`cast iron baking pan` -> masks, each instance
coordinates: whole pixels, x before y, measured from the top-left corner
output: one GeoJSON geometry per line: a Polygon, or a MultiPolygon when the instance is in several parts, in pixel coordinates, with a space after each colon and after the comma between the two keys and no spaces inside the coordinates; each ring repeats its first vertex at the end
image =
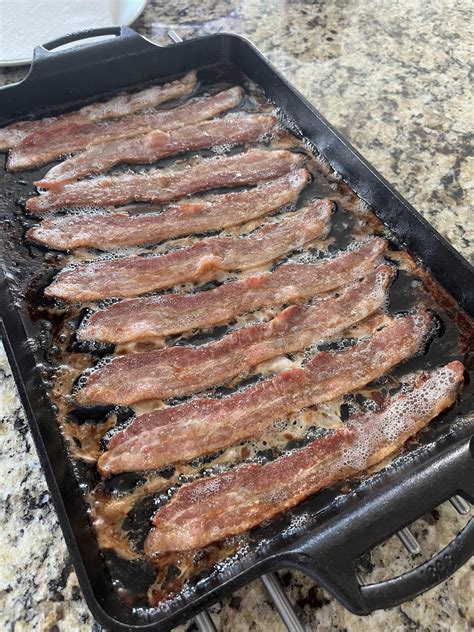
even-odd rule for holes
{"type": "MultiPolygon", "coordinates": [[[[326,489],[296,509],[312,516],[289,538],[283,535],[284,520],[273,523],[271,537],[264,537],[266,544],[195,585],[194,589],[165,608],[131,609],[117,598],[87,517],[86,506],[71,468],[41,377],[41,352],[30,342],[39,333],[19,289],[27,264],[27,254],[19,254],[13,234],[15,223],[6,193],[1,192],[0,209],[6,229],[2,258],[3,273],[0,290],[2,335],[65,538],[86,599],[95,618],[109,630],[165,630],[173,627],[266,571],[294,567],[313,577],[353,612],[362,614],[401,603],[445,580],[474,553],[474,519],[444,550],[404,575],[376,584],[359,586],[353,564],[360,555],[456,493],[474,502],[474,427],[469,387],[462,403],[423,434],[418,444],[380,473],[373,475],[344,494],[337,489],[326,489]]],[[[59,113],[100,96],[156,80],[162,82],[187,71],[225,64],[237,67],[296,122],[301,131],[344,180],[365,201],[413,255],[420,260],[467,314],[474,316],[474,272],[471,266],[411,207],[305,99],[290,86],[246,39],[230,34],[218,34],[164,47],[156,46],[126,27],[72,34],[36,49],[30,72],[22,82],[0,89],[0,126],[24,117],[59,113]],[[59,45],[101,34],[116,36],[97,44],[52,52],[59,45]]]]}

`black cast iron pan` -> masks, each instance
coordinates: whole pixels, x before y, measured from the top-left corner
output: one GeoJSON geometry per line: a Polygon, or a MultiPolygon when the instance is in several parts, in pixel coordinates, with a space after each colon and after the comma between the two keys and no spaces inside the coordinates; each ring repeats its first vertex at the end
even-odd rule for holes
{"type": "MultiPolygon", "coordinates": [[[[346,495],[328,489],[302,505],[313,518],[289,539],[274,533],[267,543],[207,580],[196,584],[192,592],[163,609],[131,609],[117,598],[101,557],[87,517],[85,502],[80,494],[40,374],[41,354],[29,345],[37,331],[15,287],[16,260],[11,247],[2,250],[4,273],[0,288],[3,338],[69,550],[77,571],[82,590],[95,618],[109,630],[164,630],[173,627],[267,571],[289,567],[298,568],[324,586],[350,610],[361,615],[404,602],[446,579],[474,553],[474,519],[444,550],[406,574],[380,583],[360,587],[353,564],[357,557],[457,492],[472,502],[474,498],[474,446],[471,402],[467,401],[414,448],[382,472],[367,479],[346,495]]],[[[295,120],[302,132],[346,182],[365,201],[471,317],[474,313],[474,273],[472,268],[275,70],[245,38],[227,34],[208,36],[162,48],[146,40],[130,29],[116,27],[70,35],[36,49],[30,73],[21,83],[0,89],[0,125],[31,115],[54,114],[107,93],[133,87],[154,80],[162,81],[187,71],[220,64],[232,64],[262,88],[270,99],[295,120]],[[53,48],[75,40],[104,34],[117,36],[98,44],[52,53],[53,48]]]]}

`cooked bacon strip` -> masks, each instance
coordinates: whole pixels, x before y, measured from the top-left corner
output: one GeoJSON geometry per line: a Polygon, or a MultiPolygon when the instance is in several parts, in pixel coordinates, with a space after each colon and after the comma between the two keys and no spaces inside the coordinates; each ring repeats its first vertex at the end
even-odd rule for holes
{"type": "Polygon", "coordinates": [[[151,164],[163,158],[183,152],[222,145],[234,145],[256,141],[275,127],[277,119],[273,116],[260,114],[250,114],[245,116],[232,115],[183,127],[168,133],[156,129],[146,134],[126,139],[113,140],[98,147],[94,146],[84,152],[53,167],[42,180],[35,182],[37,186],[54,189],[90,174],[104,174],[117,164],[151,164]]]}
{"type": "Polygon", "coordinates": [[[96,311],[78,331],[78,338],[82,340],[94,339],[102,342],[117,343],[142,340],[158,336],[165,336],[228,322],[238,315],[264,307],[298,301],[355,281],[373,270],[386,248],[386,242],[379,237],[355,249],[349,250],[333,258],[326,258],[317,263],[297,264],[284,264],[271,273],[267,272],[248,278],[227,283],[214,289],[186,295],[173,294],[126,300],[112,305],[104,310],[96,311]]]}
{"type": "Polygon", "coordinates": [[[31,134],[44,129],[49,134],[53,136],[59,133],[65,134],[64,127],[69,127],[69,133],[74,134],[75,126],[94,121],[118,118],[150,107],[154,107],[166,101],[190,94],[197,84],[196,71],[191,71],[182,78],[169,83],[144,89],[137,92],[121,94],[102,102],[96,102],[72,112],[53,117],[16,122],[0,130],[0,150],[16,147],[31,134]]]}
{"type": "Polygon", "coordinates": [[[29,199],[26,205],[31,212],[38,213],[56,209],[86,205],[115,206],[135,201],[149,201],[157,203],[165,203],[197,192],[214,188],[256,184],[262,181],[281,176],[300,166],[304,159],[304,155],[282,150],[271,151],[256,149],[240,154],[207,159],[195,164],[189,164],[180,170],[168,169],[152,169],[148,173],[134,174],[126,174],[110,177],[102,177],[71,183],[29,199]]]}
{"type": "Polygon", "coordinates": [[[175,347],[114,358],[110,363],[92,373],[85,386],[77,394],[76,400],[79,405],[114,404],[128,405],[148,399],[166,398],[198,392],[206,388],[226,381],[273,357],[300,350],[316,342],[328,339],[367,317],[384,304],[392,272],[390,266],[382,266],[360,283],[350,287],[338,297],[324,299],[311,306],[298,305],[287,308],[271,321],[242,328],[214,342],[196,347],[175,347]]]}
{"type": "Polygon", "coordinates": [[[191,550],[248,530],[283,511],[295,506],[324,487],[371,468],[399,450],[409,438],[415,435],[434,418],[455,402],[458,390],[463,380],[463,365],[456,361],[433,371],[426,377],[421,375],[415,388],[408,394],[395,396],[383,410],[355,417],[347,426],[314,441],[305,447],[264,465],[254,463],[239,466],[229,472],[183,485],[170,501],[158,510],[153,519],[154,526],[145,542],[145,552],[149,555],[170,551],[191,550]]]}
{"type": "Polygon", "coordinates": [[[45,291],[45,295],[71,302],[95,300],[104,298],[134,296],[188,282],[214,279],[220,271],[245,270],[269,262],[321,236],[327,228],[333,206],[331,200],[316,200],[300,211],[287,216],[279,222],[268,224],[246,237],[216,237],[200,241],[189,247],[159,256],[147,257],[136,256],[88,263],[68,271],[60,272],[45,291]]]}
{"type": "Polygon", "coordinates": [[[59,250],[65,250],[83,247],[92,247],[103,250],[143,244],[158,243],[165,240],[195,233],[200,233],[234,226],[265,215],[285,205],[295,202],[310,178],[308,171],[303,168],[293,173],[246,190],[210,196],[205,200],[192,200],[181,202],[158,213],[150,213],[131,216],[125,213],[86,215],[70,215],[46,219],[28,231],[28,237],[37,242],[59,250]]]}
{"type": "Polygon", "coordinates": [[[195,98],[180,107],[148,113],[133,114],[114,120],[87,121],[63,126],[52,136],[48,126],[29,135],[14,149],[10,151],[7,162],[7,167],[11,172],[44,164],[66,153],[73,152],[114,140],[132,137],[157,129],[168,131],[205,120],[237,106],[243,95],[243,88],[235,87],[211,96],[195,98]]]}
{"type": "Polygon", "coordinates": [[[343,351],[318,353],[301,369],[286,370],[243,391],[222,399],[200,399],[138,416],[128,428],[115,434],[109,442],[108,450],[99,458],[98,466],[103,476],[120,472],[151,469],[216,451],[252,436],[256,436],[273,423],[293,411],[325,402],[364,386],[416,352],[426,334],[430,318],[425,312],[396,320],[370,338],[343,351]]]}
{"type": "Polygon", "coordinates": [[[211,196],[204,200],[191,200],[177,203],[161,212],[132,215],[125,213],[86,215],[70,215],[46,219],[28,231],[28,238],[55,249],[63,250],[84,247],[92,247],[103,250],[108,250],[120,247],[158,242],[185,235],[220,229],[240,224],[267,214],[280,207],[295,202],[299,194],[310,178],[308,171],[303,168],[290,174],[246,190],[211,196]]]}

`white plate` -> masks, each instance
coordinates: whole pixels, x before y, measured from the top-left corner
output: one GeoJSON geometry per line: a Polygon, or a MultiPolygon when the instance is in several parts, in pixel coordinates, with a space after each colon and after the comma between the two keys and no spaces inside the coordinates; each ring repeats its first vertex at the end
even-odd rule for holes
{"type": "MultiPolygon", "coordinates": [[[[135,21],[145,8],[148,0],[0,0],[0,66],[16,66],[31,63],[34,47],[48,42],[69,33],[86,29],[120,25],[128,25],[135,21]]],[[[78,45],[79,41],[70,45],[78,45]]]]}

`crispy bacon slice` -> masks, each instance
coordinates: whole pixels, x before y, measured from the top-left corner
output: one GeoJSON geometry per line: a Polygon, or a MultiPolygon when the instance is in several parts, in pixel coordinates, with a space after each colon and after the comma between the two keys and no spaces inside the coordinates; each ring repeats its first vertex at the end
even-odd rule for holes
{"type": "Polygon", "coordinates": [[[172,82],[157,86],[153,86],[137,92],[120,94],[103,102],[94,102],[75,111],[57,116],[14,123],[0,130],[0,150],[16,147],[21,143],[31,134],[43,129],[47,126],[48,133],[52,136],[58,133],[64,134],[64,126],[70,126],[70,134],[74,133],[74,126],[93,121],[118,118],[150,107],[154,107],[166,101],[190,94],[197,84],[196,71],[191,71],[182,78],[172,82]]]}
{"type": "Polygon", "coordinates": [[[349,284],[364,276],[375,267],[386,248],[386,242],[379,237],[355,249],[351,249],[333,258],[326,258],[317,263],[297,264],[285,264],[275,270],[221,285],[214,289],[186,295],[173,294],[126,300],[112,305],[104,310],[96,311],[78,331],[78,338],[82,340],[97,340],[102,342],[117,343],[144,340],[154,337],[170,335],[205,327],[209,327],[227,322],[238,315],[264,307],[298,301],[341,286],[349,284]]]}
{"type": "Polygon", "coordinates": [[[92,373],[85,386],[77,394],[76,400],[79,405],[107,404],[111,403],[128,405],[148,399],[166,398],[198,392],[206,388],[226,381],[273,357],[303,349],[318,341],[326,340],[367,317],[384,304],[392,272],[390,266],[381,266],[363,281],[345,290],[339,297],[323,299],[312,306],[297,305],[287,308],[271,321],[242,328],[214,342],[196,347],[175,347],[114,358],[110,363],[92,373]]]}
{"type": "Polygon", "coordinates": [[[70,215],[46,219],[28,231],[28,237],[34,241],[59,250],[65,250],[83,247],[93,247],[103,251],[129,246],[154,243],[186,235],[216,230],[240,224],[265,215],[285,205],[295,202],[309,180],[309,172],[303,168],[293,173],[246,190],[210,196],[205,200],[191,200],[178,203],[160,213],[150,213],[131,216],[125,213],[86,215],[70,215]]]}
{"type": "Polygon", "coordinates": [[[224,270],[248,269],[271,261],[321,236],[327,229],[333,205],[330,200],[316,200],[300,211],[287,216],[279,222],[268,224],[246,237],[216,237],[200,241],[189,247],[159,256],[147,257],[136,256],[88,263],[68,271],[60,272],[50,286],[46,288],[45,295],[71,302],[94,300],[119,296],[123,297],[134,296],[188,282],[214,279],[218,273],[224,270]]]}
{"type": "Polygon", "coordinates": [[[165,203],[201,191],[217,188],[254,184],[284,175],[301,165],[305,156],[284,150],[275,151],[255,149],[232,156],[223,156],[188,164],[183,169],[152,169],[148,173],[134,174],[126,174],[110,177],[102,177],[71,183],[29,199],[26,205],[28,210],[34,213],[40,213],[61,208],[76,207],[89,204],[100,206],[116,206],[135,201],[149,201],[157,203],[165,203]]]}
{"type": "Polygon", "coordinates": [[[328,401],[348,392],[364,386],[416,352],[427,332],[430,318],[426,312],[398,319],[371,337],[343,351],[318,353],[301,369],[286,370],[245,390],[222,399],[201,399],[159,410],[137,417],[128,428],[115,434],[109,442],[108,450],[99,458],[98,465],[101,474],[108,475],[120,472],[151,469],[216,451],[249,437],[256,436],[273,423],[293,411],[328,401]]]}
{"type": "Polygon", "coordinates": [[[358,416],[345,427],[314,441],[305,447],[264,465],[254,463],[237,467],[229,472],[183,485],[170,501],[158,510],[153,519],[154,526],[145,542],[145,551],[147,555],[200,548],[229,536],[244,532],[285,510],[293,507],[322,488],[372,467],[398,451],[410,437],[415,435],[434,418],[455,402],[457,391],[463,380],[463,365],[456,361],[433,371],[408,394],[395,396],[383,410],[358,416]]]}
{"type": "Polygon", "coordinates": [[[126,138],[146,133],[154,129],[168,131],[205,120],[237,106],[243,95],[242,87],[234,87],[212,96],[194,98],[180,107],[147,113],[131,114],[115,120],[91,120],[62,126],[52,135],[47,126],[34,132],[21,141],[19,145],[10,151],[7,162],[7,167],[11,172],[44,164],[66,153],[74,152],[114,140],[126,138]]]}
{"type": "Polygon", "coordinates": [[[118,164],[124,163],[133,164],[151,164],[163,158],[189,151],[223,145],[235,145],[256,141],[275,127],[277,121],[276,117],[262,114],[250,114],[243,116],[232,115],[186,126],[168,133],[161,130],[154,130],[146,134],[126,139],[113,140],[98,147],[94,146],[79,154],[52,167],[41,181],[34,182],[37,186],[48,188],[58,188],[69,182],[80,179],[87,175],[105,173],[118,164]]]}

